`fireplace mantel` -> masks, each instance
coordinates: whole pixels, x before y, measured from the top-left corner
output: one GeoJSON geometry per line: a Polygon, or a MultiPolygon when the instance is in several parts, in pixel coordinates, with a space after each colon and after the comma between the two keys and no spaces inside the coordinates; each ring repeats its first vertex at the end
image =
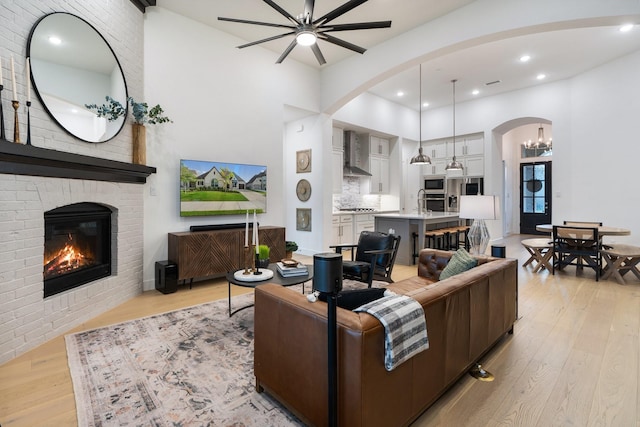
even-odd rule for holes
{"type": "Polygon", "coordinates": [[[144,184],[149,175],[156,172],[156,168],[147,166],[128,163],[43,148],[0,140],[0,174],[9,174],[93,180],[115,182],[144,184]]]}

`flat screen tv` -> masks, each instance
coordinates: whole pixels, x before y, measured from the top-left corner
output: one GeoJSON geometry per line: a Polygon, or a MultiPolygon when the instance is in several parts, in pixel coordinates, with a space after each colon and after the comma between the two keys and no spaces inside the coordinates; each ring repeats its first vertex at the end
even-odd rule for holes
{"type": "Polygon", "coordinates": [[[247,211],[261,213],[266,212],[267,190],[267,166],[218,162],[198,160],[181,160],[180,162],[180,213],[181,217],[243,214],[247,211]]]}

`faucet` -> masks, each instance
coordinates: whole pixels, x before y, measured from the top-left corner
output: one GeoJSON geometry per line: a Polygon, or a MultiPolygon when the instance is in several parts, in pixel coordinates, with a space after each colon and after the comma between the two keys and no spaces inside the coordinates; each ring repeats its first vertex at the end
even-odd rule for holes
{"type": "Polygon", "coordinates": [[[417,196],[418,210],[418,214],[420,215],[426,207],[424,206],[424,202],[426,198],[426,190],[421,188],[418,192],[417,196]]]}

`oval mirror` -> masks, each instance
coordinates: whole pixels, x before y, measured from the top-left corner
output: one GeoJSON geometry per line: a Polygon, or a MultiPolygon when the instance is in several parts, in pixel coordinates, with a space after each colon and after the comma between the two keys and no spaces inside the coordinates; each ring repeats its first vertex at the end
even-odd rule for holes
{"type": "Polygon", "coordinates": [[[27,47],[27,55],[30,59],[31,77],[35,91],[42,104],[54,121],[70,134],[86,142],[105,142],[116,136],[124,125],[126,114],[113,121],[98,117],[95,113],[85,108],[87,104],[104,105],[106,96],[113,98],[127,108],[127,89],[122,69],[112,49],[102,35],[90,24],[77,16],[63,12],[55,12],[42,17],[32,28],[27,47]]]}

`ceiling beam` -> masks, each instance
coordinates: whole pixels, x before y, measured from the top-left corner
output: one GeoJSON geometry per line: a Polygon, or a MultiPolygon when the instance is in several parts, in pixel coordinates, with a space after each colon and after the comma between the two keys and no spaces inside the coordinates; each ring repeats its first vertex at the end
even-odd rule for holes
{"type": "Polygon", "coordinates": [[[131,0],[131,1],[140,11],[144,13],[145,12],[145,8],[151,6],[156,6],[156,0],[131,0]]]}

